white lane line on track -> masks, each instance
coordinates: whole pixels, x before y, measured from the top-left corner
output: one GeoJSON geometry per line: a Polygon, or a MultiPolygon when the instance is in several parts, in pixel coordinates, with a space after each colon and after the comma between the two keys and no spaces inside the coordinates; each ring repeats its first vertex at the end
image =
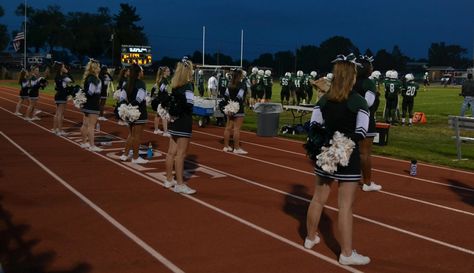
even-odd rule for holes
{"type": "MultiPolygon", "coordinates": [[[[336,260],[312,250],[308,250],[301,245],[275,233],[252,223],[229,212],[225,211],[206,202],[198,199],[196,197],[189,195],[180,195],[183,197],[187,198],[208,208],[232,219],[264,234],[282,242],[305,252],[309,254],[341,268],[345,269],[350,272],[359,273],[363,273],[363,272],[349,266],[342,265],[336,260]]],[[[144,174],[137,171],[99,153],[93,153],[96,155],[119,166],[148,180],[159,185],[163,186],[163,183],[144,174]]],[[[35,123],[30,123],[48,132],[50,131],[43,126],[35,123]]],[[[0,106],[0,109],[13,115],[13,112],[12,112],[0,106]]],[[[75,142],[66,138],[63,138],[76,146],[80,146],[75,142]]],[[[45,166],[35,159],[31,157],[38,165],[45,166]]],[[[75,192],[79,193],[78,197],[82,196],[88,200],[88,199],[74,189],[73,194],[75,192]]],[[[16,146],[28,155],[30,155],[20,147],[16,146]]],[[[1,134],[8,138],[4,133],[0,131],[1,134]]],[[[65,182],[66,183],[70,188],[75,189],[65,182]]]]}
{"type": "Polygon", "coordinates": [[[162,255],[128,229],[106,212],[93,202],[78,191],[55,173],[34,157],[30,154],[14,141],[10,138],[2,131],[0,131],[0,134],[18,149],[28,157],[36,164],[42,169],[66,188],[110,223],[147,252],[153,257],[173,272],[180,273],[184,273],[184,271],[179,268],[169,260],[162,255]]]}
{"type": "MultiPolygon", "coordinates": [[[[440,245],[463,252],[474,255],[474,251],[442,241],[406,230],[387,224],[374,220],[368,218],[360,215],[354,214],[354,217],[386,228],[392,230],[420,239],[426,240],[433,243],[440,245]]],[[[247,183],[279,193],[285,196],[289,196],[297,199],[305,201],[309,203],[311,200],[299,196],[270,187],[248,179],[222,171],[218,170],[214,168],[193,162],[195,164],[199,166],[203,166],[217,172],[220,172],[228,176],[247,183]]],[[[149,180],[156,184],[163,185],[162,183],[139,172],[135,170],[125,166],[101,154],[97,154],[97,155],[132,172],[149,180]]],[[[326,205],[325,208],[335,211],[339,209],[326,205]]],[[[35,123],[31,123],[38,127],[47,131],[49,131],[44,127],[35,123]]],[[[0,107],[3,110],[13,115],[13,112],[0,107]]],[[[76,145],[80,145],[66,138],[64,138],[68,141],[76,145]]],[[[192,197],[186,195],[184,197],[192,197]]],[[[210,203],[209,206],[214,207],[210,203]]],[[[241,219],[245,222],[247,220],[241,219]]]]}
{"type": "MultiPolygon", "coordinates": [[[[411,201],[420,203],[426,205],[432,205],[432,206],[451,211],[458,213],[462,213],[467,215],[474,216],[474,213],[453,208],[422,200],[406,196],[399,194],[392,193],[385,191],[378,191],[381,193],[389,195],[411,201]]],[[[313,176],[314,173],[302,170],[289,167],[275,163],[243,155],[237,155],[230,153],[229,154],[246,158],[252,160],[271,165],[281,168],[283,168],[294,171],[313,176]]],[[[191,144],[205,148],[220,152],[223,152],[219,149],[198,143],[196,142],[191,142],[191,144]]],[[[406,178],[414,179],[412,176],[406,176],[393,173],[389,172],[381,171],[390,175],[394,175],[406,178]]],[[[463,189],[469,191],[474,191],[474,189],[471,189],[462,187],[452,186],[453,187],[463,189]]],[[[444,185],[444,184],[437,182],[426,180],[426,182],[444,185]]],[[[64,119],[70,122],[75,123],[73,120],[64,119]]],[[[8,99],[3,98],[1,99],[6,100],[12,102],[14,102],[8,99]]],[[[147,130],[143,131],[150,133],[154,132],[147,130]]],[[[49,113],[45,112],[47,115],[53,115],[49,113]]],[[[103,133],[108,134],[107,131],[103,133]]],[[[80,114],[76,112],[72,113],[80,114]]],[[[116,138],[120,137],[114,136],[116,138]]],[[[417,178],[423,180],[423,179],[417,178]]]]}

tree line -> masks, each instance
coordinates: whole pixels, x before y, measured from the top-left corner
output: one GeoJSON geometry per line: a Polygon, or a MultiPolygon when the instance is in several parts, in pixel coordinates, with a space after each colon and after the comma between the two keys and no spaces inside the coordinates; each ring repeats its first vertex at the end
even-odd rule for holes
{"type": "MultiPolygon", "coordinates": [[[[38,9],[28,6],[27,11],[28,46],[30,50],[37,53],[41,51],[49,52],[58,60],[68,61],[69,52],[81,61],[85,57],[112,59],[115,65],[120,64],[120,45],[125,44],[133,44],[144,45],[148,44],[148,38],[143,27],[139,25],[141,18],[137,13],[135,7],[129,4],[122,3],[117,14],[110,14],[108,7],[99,7],[96,12],[73,12],[63,13],[58,5],[51,5],[43,9],[38,9]]],[[[331,60],[338,54],[344,54],[353,53],[374,56],[374,68],[383,71],[394,69],[400,71],[407,71],[407,63],[414,62],[426,63],[430,66],[451,66],[462,69],[469,67],[472,63],[466,56],[468,50],[458,45],[450,45],[443,42],[432,43],[428,51],[428,59],[414,59],[406,56],[396,44],[391,51],[382,49],[374,53],[369,49],[361,50],[346,37],[336,36],[329,38],[318,45],[304,45],[294,50],[281,51],[274,53],[263,53],[254,60],[243,60],[243,67],[254,66],[273,68],[275,74],[280,75],[288,71],[302,70],[308,72],[317,69],[321,72],[328,72],[331,68],[331,60]]],[[[237,60],[228,55],[219,53],[205,55],[206,64],[240,65],[240,59],[237,60]]],[[[0,51],[5,48],[18,31],[14,31],[9,36],[6,26],[0,24],[0,51]]],[[[163,65],[174,66],[177,59],[169,57],[164,57],[154,65],[163,65]]],[[[189,54],[194,63],[202,63],[202,54],[199,50],[189,54]]],[[[24,16],[25,5],[20,3],[15,12],[17,16],[24,16]]],[[[0,17],[4,16],[4,10],[0,5],[0,17]]]]}

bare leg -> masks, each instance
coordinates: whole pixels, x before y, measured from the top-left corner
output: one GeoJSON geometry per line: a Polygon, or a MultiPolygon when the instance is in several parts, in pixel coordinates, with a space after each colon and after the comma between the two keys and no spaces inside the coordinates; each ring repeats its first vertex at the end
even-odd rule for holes
{"type": "Polygon", "coordinates": [[[371,161],[371,157],[373,138],[365,138],[359,143],[360,145],[361,171],[362,169],[362,180],[363,184],[370,185],[371,181],[371,172],[372,166],[371,161]]]}
{"type": "Polygon", "coordinates": [[[233,133],[234,149],[240,149],[240,129],[242,125],[243,121],[243,117],[236,117],[234,120],[233,133]]]}
{"type": "Polygon", "coordinates": [[[62,104],[58,105],[59,112],[58,123],[58,130],[60,130],[61,131],[63,126],[64,114],[65,109],[66,105],[67,104],[62,104]]]}
{"type": "Polygon", "coordinates": [[[307,212],[307,239],[314,240],[317,234],[317,230],[320,220],[323,209],[327,201],[328,197],[330,193],[330,180],[324,179],[316,175],[316,182],[314,194],[307,212]]]}
{"type": "Polygon", "coordinates": [[[168,132],[168,120],[164,119],[162,119],[163,132],[166,133],[168,132]]]}
{"type": "Polygon", "coordinates": [[[139,148],[141,137],[144,128],[144,124],[134,125],[132,132],[133,138],[132,144],[133,150],[133,159],[137,159],[139,156],[139,148]]]}
{"type": "Polygon", "coordinates": [[[133,126],[131,124],[129,127],[129,134],[126,141],[125,150],[125,156],[127,156],[128,158],[129,152],[131,149],[133,141],[133,137],[132,130],[133,126]]]}
{"type": "Polygon", "coordinates": [[[159,124],[160,118],[158,114],[157,113],[154,119],[154,129],[155,131],[159,129],[159,124]]]}
{"type": "Polygon", "coordinates": [[[81,131],[82,139],[82,141],[84,144],[87,143],[87,134],[89,125],[89,121],[88,117],[84,114],[83,121],[80,131],[81,131]]]}
{"type": "Polygon", "coordinates": [[[177,152],[175,158],[175,164],[176,180],[179,186],[180,185],[184,183],[184,176],[183,178],[184,172],[184,161],[186,154],[189,142],[189,138],[180,137],[182,138],[177,138],[177,152]]]}
{"type": "Polygon", "coordinates": [[[23,98],[20,98],[16,106],[16,110],[15,113],[20,113],[20,109],[22,104],[23,104],[24,100],[23,98]]]}
{"type": "MultiPolygon", "coordinates": [[[[229,147],[229,142],[230,136],[234,121],[232,120],[234,119],[227,118],[226,129],[225,127],[224,136],[224,147],[229,147]]],[[[235,141],[234,144],[235,146],[235,141]]]]}
{"type": "Polygon", "coordinates": [[[92,146],[90,147],[94,146],[94,133],[95,125],[97,121],[98,115],[96,114],[89,114],[88,119],[89,119],[88,123],[87,132],[89,144],[92,146]]]}
{"type": "Polygon", "coordinates": [[[173,168],[177,151],[178,146],[176,142],[178,138],[174,137],[171,137],[169,143],[169,147],[168,152],[166,158],[166,177],[167,181],[172,181],[173,175],[173,168]]]}
{"type": "Polygon", "coordinates": [[[338,217],[338,229],[340,233],[341,247],[341,251],[343,255],[347,257],[351,256],[353,248],[352,246],[353,224],[352,206],[355,198],[355,192],[357,188],[358,183],[348,182],[344,182],[339,184],[338,197],[338,204],[339,208],[338,217]]]}
{"type": "Polygon", "coordinates": [[[102,99],[101,97],[100,102],[100,106],[99,104],[100,110],[100,117],[103,117],[104,108],[105,108],[106,99],[102,99]]]}

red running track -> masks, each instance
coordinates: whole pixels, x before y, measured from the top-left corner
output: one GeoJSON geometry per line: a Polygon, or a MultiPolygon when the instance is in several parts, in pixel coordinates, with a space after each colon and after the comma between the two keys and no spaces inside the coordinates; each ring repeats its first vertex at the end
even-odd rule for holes
{"type": "MultiPolygon", "coordinates": [[[[383,192],[369,193],[359,191],[354,210],[354,245],[359,252],[371,256],[372,262],[366,266],[344,267],[337,264],[337,193],[332,193],[320,227],[322,242],[309,251],[302,247],[305,230],[305,215],[313,189],[314,177],[311,164],[305,157],[300,142],[277,138],[261,138],[252,133],[242,133],[243,146],[250,154],[243,156],[221,152],[223,129],[218,127],[194,128],[186,168],[190,186],[199,190],[195,196],[180,196],[160,186],[164,171],[164,155],[157,155],[153,161],[141,167],[130,163],[123,163],[118,160],[128,130],[112,121],[102,122],[100,137],[113,137],[113,144],[100,153],[92,153],[79,148],[77,141],[82,114],[70,105],[65,114],[68,137],[57,137],[50,132],[55,106],[50,96],[42,95],[38,104],[42,120],[32,123],[12,114],[17,98],[17,90],[1,87],[0,92],[1,155],[0,197],[1,227],[0,262],[6,272],[331,272],[474,272],[474,207],[474,173],[419,163],[418,177],[408,176],[409,162],[374,156],[374,180],[383,184],[383,192]]],[[[143,144],[153,143],[155,148],[163,153],[167,151],[168,138],[152,134],[151,126],[143,136],[143,144]]]]}

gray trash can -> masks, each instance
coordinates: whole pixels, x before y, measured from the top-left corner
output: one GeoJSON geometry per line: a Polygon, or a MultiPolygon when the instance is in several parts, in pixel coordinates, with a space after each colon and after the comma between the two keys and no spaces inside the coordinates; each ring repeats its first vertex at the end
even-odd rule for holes
{"type": "Polygon", "coordinates": [[[258,103],[254,106],[254,110],[257,114],[257,136],[266,136],[270,137],[278,135],[279,124],[279,120],[280,114],[283,110],[281,103],[258,103]]]}

